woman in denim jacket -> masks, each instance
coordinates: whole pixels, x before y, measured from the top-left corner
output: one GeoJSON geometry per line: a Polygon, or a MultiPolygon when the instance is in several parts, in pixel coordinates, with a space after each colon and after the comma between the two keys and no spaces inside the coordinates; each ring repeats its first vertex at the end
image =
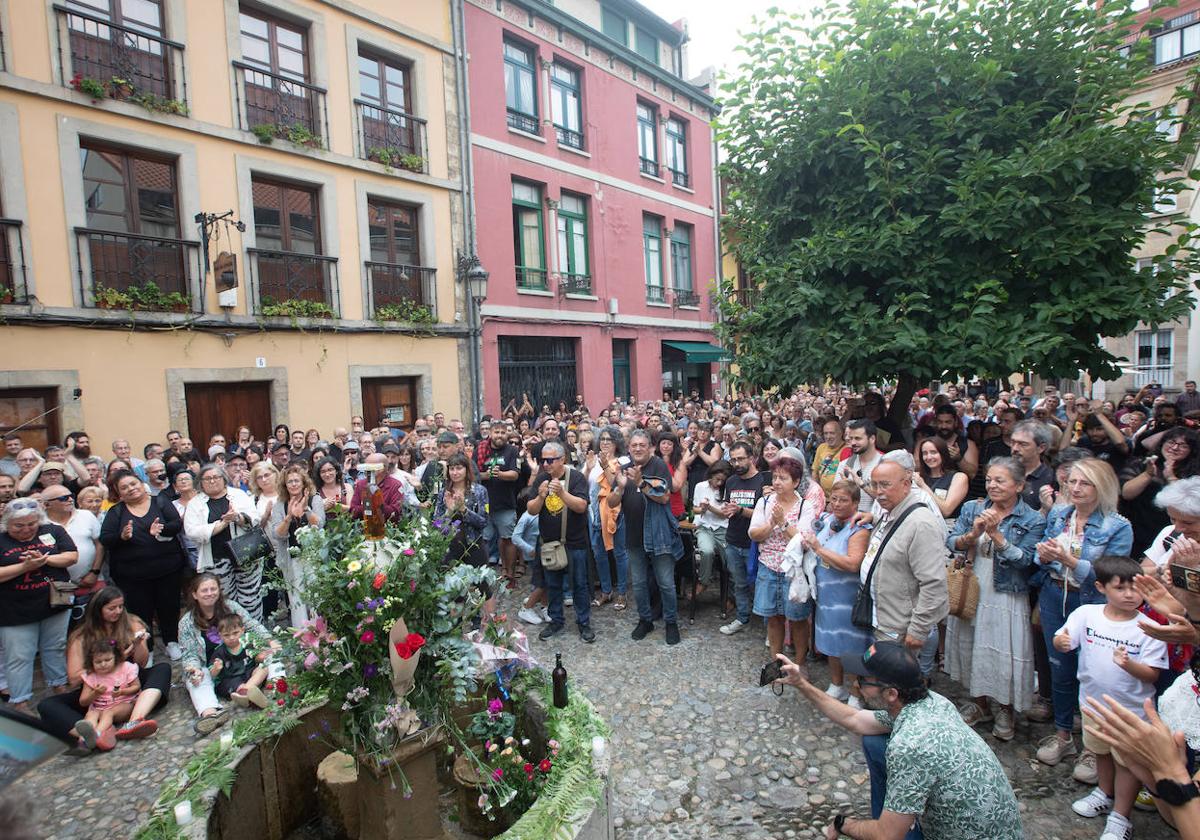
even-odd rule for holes
{"type": "Polygon", "coordinates": [[[1130,522],[1117,513],[1118,483],[1115,473],[1107,463],[1094,458],[1087,458],[1073,463],[1066,484],[1068,504],[1053,507],[1048,517],[1044,541],[1037,546],[1041,590],[1039,596],[1040,623],[1049,654],[1056,735],[1044,739],[1037,753],[1038,760],[1052,766],[1077,752],[1071,733],[1078,698],[1077,653],[1061,653],[1053,647],[1053,637],[1068,615],[1081,604],[1102,603],[1104,599],[1095,586],[1094,561],[1103,556],[1129,557],[1134,539],[1130,522]]]}
{"type": "Polygon", "coordinates": [[[959,708],[967,725],[993,722],[993,736],[1008,741],[1015,735],[1015,714],[1027,711],[1031,706],[1035,672],[1032,640],[1029,629],[1030,607],[1027,592],[1035,561],[1036,546],[1045,532],[1045,519],[1020,498],[1025,482],[1025,468],[1013,457],[997,457],[988,462],[985,485],[989,498],[965,502],[946,542],[951,551],[971,559],[980,587],[979,603],[972,623],[953,617],[948,618],[946,650],[948,671],[954,679],[967,686],[973,699],[959,708]],[[994,713],[989,701],[994,699],[998,706],[994,713]]]}

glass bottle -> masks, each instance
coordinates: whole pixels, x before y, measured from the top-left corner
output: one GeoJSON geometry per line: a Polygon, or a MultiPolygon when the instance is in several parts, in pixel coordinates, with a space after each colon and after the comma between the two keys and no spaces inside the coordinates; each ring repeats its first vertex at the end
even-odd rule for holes
{"type": "Polygon", "coordinates": [[[568,705],[567,673],[562,664],[561,657],[561,653],[556,653],[556,665],[552,672],[553,700],[553,705],[557,708],[564,708],[568,705]]]}
{"type": "Polygon", "coordinates": [[[383,493],[377,482],[376,477],[378,471],[373,469],[368,472],[368,486],[364,495],[364,509],[363,524],[365,537],[370,540],[378,540],[383,538],[385,534],[385,523],[383,515],[383,493]]]}

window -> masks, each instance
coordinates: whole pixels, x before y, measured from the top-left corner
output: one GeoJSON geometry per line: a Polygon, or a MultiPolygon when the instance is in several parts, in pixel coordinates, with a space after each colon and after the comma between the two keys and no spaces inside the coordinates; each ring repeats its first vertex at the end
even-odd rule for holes
{"type": "Polygon", "coordinates": [[[547,290],[547,283],[543,228],[543,216],[541,190],[535,185],[514,181],[512,187],[514,248],[517,288],[547,290]]]}
{"type": "Polygon", "coordinates": [[[638,102],[637,109],[638,147],[640,163],[640,172],[654,176],[658,176],[657,133],[657,110],[652,106],[638,102]]]}
{"type": "Polygon", "coordinates": [[[413,207],[385,202],[370,198],[367,205],[368,227],[371,261],[395,265],[418,266],[422,265],[419,242],[418,210],[413,207]]]}
{"type": "Polygon", "coordinates": [[[1177,201],[1178,197],[1177,193],[1170,191],[1167,187],[1160,185],[1156,185],[1152,194],[1152,201],[1153,203],[1152,214],[1169,214],[1177,211],[1177,201]]]}
{"type": "MultiPolygon", "coordinates": [[[[337,301],[336,280],[336,258],[323,256],[317,190],[310,187],[255,178],[252,182],[254,222],[257,248],[248,249],[251,273],[257,285],[259,312],[292,299],[324,304],[324,310],[308,310],[307,314],[330,317],[336,314],[337,301]]],[[[268,310],[265,314],[284,314],[268,310]]]]}
{"type": "Polygon", "coordinates": [[[419,210],[415,207],[368,198],[367,215],[370,251],[366,266],[369,283],[369,316],[387,320],[432,321],[436,310],[436,269],[421,266],[418,221],[419,210]]]}
{"type": "Polygon", "coordinates": [[[535,59],[534,52],[531,48],[505,40],[504,45],[504,67],[508,124],[512,128],[534,134],[540,134],[538,119],[535,59]]]}
{"type": "Polygon", "coordinates": [[[563,193],[560,200],[557,218],[558,252],[558,269],[567,281],[567,291],[585,293],[590,293],[587,216],[587,203],[585,197],[563,193]]]}
{"type": "Polygon", "coordinates": [[[686,126],[683,121],[675,118],[669,118],[666,124],[666,164],[671,173],[672,182],[678,186],[689,187],[686,138],[686,126]]]}
{"type": "Polygon", "coordinates": [[[240,28],[242,61],[275,75],[302,82],[309,81],[305,31],[294,25],[243,9],[240,14],[240,28]]]}
{"type": "Polygon", "coordinates": [[[85,200],[86,226],[90,229],[158,237],[176,238],[179,234],[177,190],[174,162],[138,153],[84,143],[80,148],[85,200]]]}
{"type": "Polygon", "coordinates": [[[643,241],[645,276],[647,291],[647,300],[651,302],[665,302],[665,292],[663,286],[662,244],[662,219],[655,216],[645,215],[643,219],[643,241]]]}
{"type": "Polygon", "coordinates": [[[240,41],[242,60],[234,63],[241,84],[245,113],[244,129],[286,137],[299,145],[324,146],[324,122],[321,113],[322,90],[311,85],[306,31],[297,25],[243,9],[240,14],[240,41]]]}
{"type": "Polygon", "coordinates": [[[602,33],[624,46],[628,46],[628,21],[622,16],[607,8],[602,8],[602,33]]]}
{"type": "Polygon", "coordinates": [[[680,291],[691,292],[693,287],[692,278],[691,250],[692,236],[691,226],[677,222],[671,233],[671,250],[672,282],[675,290],[680,291]]]}
{"type": "Polygon", "coordinates": [[[1196,14],[1190,13],[1168,21],[1162,32],[1154,37],[1154,64],[1161,65],[1200,53],[1200,23],[1193,22],[1196,14]]]}
{"type": "Polygon", "coordinates": [[[321,254],[317,195],[317,191],[311,188],[255,179],[252,185],[256,242],[259,248],[306,254],[321,254]]]}
{"type": "Polygon", "coordinates": [[[555,61],[550,69],[552,116],[558,144],[578,149],[583,149],[580,85],[580,72],[555,61]]]}
{"type": "Polygon", "coordinates": [[[137,93],[147,93],[166,98],[179,98],[172,72],[172,54],[178,50],[164,41],[164,18],[161,0],[68,0],[63,7],[57,7],[66,20],[72,65],[63,71],[66,78],[74,74],[106,82],[115,77],[126,80],[137,93]]]}
{"type": "Polygon", "coordinates": [[[681,78],[684,76],[683,63],[683,57],[682,50],[676,47],[671,50],[672,72],[677,76],[681,78]]]}
{"type": "Polygon", "coordinates": [[[389,164],[397,163],[399,158],[406,155],[424,156],[423,123],[412,116],[410,67],[400,62],[360,51],[358,62],[360,99],[355,102],[361,121],[361,156],[389,164]]]}
{"type": "Polygon", "coordinates": [[[395,61],[359,52],[358,64],[360,96],[381,108],[408,113],[412,113],[409,68],[395,61]]]}
{"type": "Polygon", "coordinates": [[[1151,331],[1140,331],[1136,332],[1137,354],[1135,378],[1135,387],[1141,387],[1148,384],[1157,383],[1165,387],[1171,387],[1173,383],[1173,354],[1174,332],[1169,329],[1151,331]]]}
{"type": "Polygon", "coordinates": [[[659,63],[659,43],[657,38],[653,35],[640,27],[635,27],[635,51],[644,58],[656,65],[659,63]]]}

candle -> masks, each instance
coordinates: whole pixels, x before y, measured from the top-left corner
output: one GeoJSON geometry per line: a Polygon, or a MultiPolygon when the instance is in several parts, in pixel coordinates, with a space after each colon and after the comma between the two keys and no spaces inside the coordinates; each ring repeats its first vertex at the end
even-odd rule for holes
{"type": "Polygon", "coordinates": [[[193,819],[192,812],[191,801],[185,800],[178,803],[174,806],[174,812],[175,820],[178,826],[185,826],[191,823],[193,819]]]}
{"type": "Polygon", "coordinates": [[[229,731],[221,733],[220,740],[221,751],[230,749],[233,745],[233,733],[229,731]]]}
{"type": "Polygon", "coordinates": [[[592,740],[592,753],[594,761],[598,763],[603,761],[606,755],[606,742],[604,738],[600,736],[594,736],[592,740]]]}

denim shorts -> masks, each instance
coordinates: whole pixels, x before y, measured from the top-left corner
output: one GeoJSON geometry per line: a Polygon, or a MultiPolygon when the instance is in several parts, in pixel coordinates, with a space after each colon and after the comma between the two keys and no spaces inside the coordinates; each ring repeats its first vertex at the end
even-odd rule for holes
{"type": "Polygon", "coordinates": [[[517,512],[514,510],[502,510],[492,510],[490,513],[490,520],[493,526],[496,530],[499,538],[509,540],[512,536],[517,519],[517,512]]]}
{"type": "Polygon", "coordinates": [[[803,603],[792,602],[788,598],[789,581],[783,574],[773,571],[760,562],[756,580],[753,607],[754,614],[767,618],[784,615],[788,621],[800,621],[808,619],[812,613],[813,605],[811,599],[803,603]]]}

